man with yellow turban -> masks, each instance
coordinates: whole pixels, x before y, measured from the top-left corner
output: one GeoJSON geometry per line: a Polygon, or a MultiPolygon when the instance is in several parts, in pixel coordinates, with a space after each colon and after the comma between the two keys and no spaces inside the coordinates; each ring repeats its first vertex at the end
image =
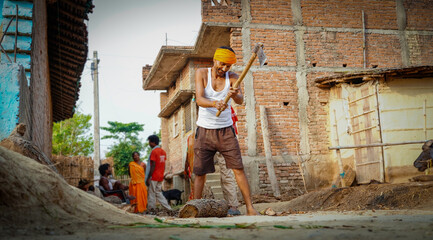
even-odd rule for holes
{"type": "Polygon", "coordinates": [[[223,156],[225,160],[227,168],[232,169],[237,183],[245,201],[246,205],[247,215],[258,215],[252,204],[248,181],[245,174],[239,144],[233,126],[230,107],[231,100],[238,104],[243,104],[243,96],[240,88],[236,88],[230,87],[235,83],[239,76],[235,73],[229,71],[232,65],[236,63],[236,56],[234,50],[229,47],[218,47],[215,51],[212,68],[201,68],[197,69],[195,78],[196,94],[196,101],[199,108],[199,112],[197,122],[197,128],[195,136],[193,172],[195,174],[194,187],[194,198],[199,200],[202,196],[203,189],[206,178],[206,174],[215,172],[214,159],[215,152],[220,152],[223,156]],[[228,104],[224,104],[224,98],[228,95],[230,98],[228,104]],[[222,112],[218,118],[216,114],[218,110],[222,112]]]}

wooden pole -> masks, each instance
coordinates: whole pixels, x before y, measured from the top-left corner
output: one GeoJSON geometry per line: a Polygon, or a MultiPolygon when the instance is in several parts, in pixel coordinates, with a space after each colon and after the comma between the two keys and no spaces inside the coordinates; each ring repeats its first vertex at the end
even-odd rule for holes
{"type": "MultiPolygon", "coordinates": [[[[346,187],[345,184],[344,180],[343,182],[344,174],[344,170],[342,162],[340,149],[336,149],[337,157],[340,173],[341,179],[340,177],[342,187],[346,187]]],[[[337,122],[336,111],[334,108],[334,119],[335,123],[334,123],[336,134],[336,139],[338,146],[339,144],[339,140],[338,129],[337,122]]]]}
{"type": "Polygon", "coordinates": [[[16,5],[16,23],[15,36],[15,40],[14,55],[14,63],[16,63],[17,46],[18,30],[18,20],[19,8],[17,3],[16,5]]]}
{"type": "Polygon", "coordinates": [[[363,9],[362,12],[362,22],[363,30],[362,28],[363,42],[363,68],[366,68],[366,46],[365,29],[365,17],[363,9]]]}
{"type": "Polygon", "coordinates": [[[378,143],[368,144],[356,145],[340,146],[328,147],[329,150],[348,149],[359,148],[378,147],[387,146],[401,145],[412,144],[416,144],[425,143],[426,141],[427,140],[424,140],[420,141],[413,141],[405,142],[387,143],[378,143]]]}
{"type": "Polygon", "coordinates": [[[97,51],[93,51],[93,62],[92,66],[93,74],[94,87],[93,91],[94,95],[94,157],[93,161],[94,165],[94,179],[95,181],[99,179],[99,173],[98,169],[100,165],[100,129],[99,122],[100,124],[99,117],[99,90],[98,69],[98,65],[99,61],[97,51]]]}
{"type": "MultiPolygon", "coordinates": [[[[383,143],[383,139],[380,112],[379,93],[378,91],[379,81],[376,81],[375,89],[376,97],[376,105],[377,117],[378,125],[379,129],[380,143],[383,143]]],[[[384,149],[382,145],[381,150],[381,157],[382,157],[380,161],[380,182],[385,182],[385,158],[384,149]]]]}
{"type": "Polygon", "coordinates": [[[306,184],[303,171],[302,164],[302,159],[299,153],[298,146],[298,144],[296,144],[296,148],[298,160],[298,165],[300,169],[301,176],[303,181],[304,187],[305,192],[308,193],[308,191],[306,187],[306,184]]]}
{"type": "Polygon", "coordinates": [[[427,140],[427,121],[426,110],[427,106],[426,108],[426,101],[428,100],[424,99],[423,105],[423,109],[424,125],[424,132],[425,138],[423,139],[427,140]]]}
{"type": "Polygon", "coordinates": [[[280,192],[272,160],[272,154],[270,142],[268,126],[268,122],[266,112],[266,110],[264,106],[260,106],[260,111],[261,125],[263,138],[265,154],[266,158],[266,163],[268,175],[270,180],[272,189],[275,197],[281,197],[280,192]]]}

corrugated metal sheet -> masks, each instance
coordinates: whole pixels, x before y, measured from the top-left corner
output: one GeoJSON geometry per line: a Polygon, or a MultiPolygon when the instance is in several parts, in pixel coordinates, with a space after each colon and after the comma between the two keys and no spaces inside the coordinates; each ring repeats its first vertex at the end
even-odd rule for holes
{"type": "Polygon", "coordinates": [[[81,86],[80,79],[87,58],[88,48],[88,36],[87,27],[83,20],[88,20],[88,15],[94,7],[91,0],[59,0],[55,1],[48,1],[47,7],[48,21],[48,49],[53,115],[53,121],[56,122],[72,117],[74,112],[75,104],[79,94],[79,90],[81,86]]]}

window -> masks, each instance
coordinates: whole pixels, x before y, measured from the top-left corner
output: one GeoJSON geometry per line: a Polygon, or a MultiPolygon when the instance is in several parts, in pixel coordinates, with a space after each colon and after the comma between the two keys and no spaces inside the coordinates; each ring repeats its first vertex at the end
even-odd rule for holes
{"type": "Polygon", "coordinates": [[[172,126],[173,138],[176,138],[179,134],[178,112],[177,112],[175,113],[174,113],[172,118],[173,124],[172,126]]]}

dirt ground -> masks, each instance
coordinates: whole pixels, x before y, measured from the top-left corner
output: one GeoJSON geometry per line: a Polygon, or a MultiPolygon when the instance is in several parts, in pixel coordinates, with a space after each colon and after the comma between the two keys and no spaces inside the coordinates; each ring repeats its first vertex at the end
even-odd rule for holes
{"type": "Polygon", "coordinates": [[[28,158],[0,147],[0,239],[20,239],[24,238],[39,239],[184,239],[283,239],[291,238],[300,239],[387,239],[391,238],[402,239],[433,239],[433,183],[375,184],[346,188],[323,189],[306,194],[289,201],[276,201],[270,197],[255,200],[269,203],[255,203],[257,211],[273,212],[275,216],[244,216],[220,218],[183,219],[167,216],[158,216],[161,222],[155,220],[156,215],[143,215],[131,214],[67,184],[64,180],[48,168],[28,158]]]}

